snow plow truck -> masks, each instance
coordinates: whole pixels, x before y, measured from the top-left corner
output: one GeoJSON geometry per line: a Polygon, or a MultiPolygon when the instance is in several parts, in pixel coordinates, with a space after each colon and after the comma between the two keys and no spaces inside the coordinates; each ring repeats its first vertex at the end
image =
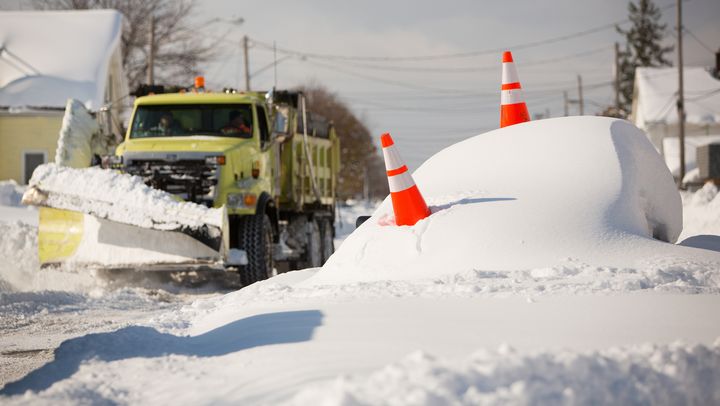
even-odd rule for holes
{"type": "Polygon", "coordinates": [[[171,270],[237,270],[244,285],[268,278],[276,271],[321,266],[333,252],[336,186],[340,163],[339,141],[332,124],[319,115],[306,111],[304,95],[297,91],[243,92],[227,89],[222,92],[207,92],[197,85],[185,91],[166,93],[155,87],[152,94],[138,97],[123,141],[105,161],[107,169],[89,168],[72,173],[75,169],[55,167],[36,170],[24,199],[25,203],[40,206],[39,242],[40,260],[44,266],[61,264],[84,265],[102,269],[171,270]],[[89,170],[93,174],[87,178],[103,178],[95,184],[86,179],[74,186],[89,170]],[[117,197],[120,184],[127,190],[126,196],[117,197]],[[84,189],[80,196],[74,191],[84,189]]]}

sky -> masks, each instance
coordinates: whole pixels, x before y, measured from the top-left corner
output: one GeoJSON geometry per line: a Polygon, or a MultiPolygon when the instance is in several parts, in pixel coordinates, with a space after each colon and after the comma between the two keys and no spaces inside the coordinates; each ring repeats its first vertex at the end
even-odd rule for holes
{"type": "MultiPolygon", "coordinates": [[[[379,134],[390,131],[410,169],[416,169],[428,158],[443,148],[466,138],[498,127],[502,50],[512,50],[531,115],[560,116],[564,114],[564,90],[570,99],[577,99],[578,75],[582,77],[585,114],[595,114],[614,101],[613,80],[614,42],[624,43],[624,39],[612,26],[627,20],[627,0],[592,0],[420,1],[281,1],[197,0],[195,20],[199,27],[198,34],[217,44],[219,57],[202,68],[208,88],[244,87],[241,39],[246,34],[250,39],[249,60],[252,89],[288,88],[311,83],[321,84],[344,100],[367,125],[379,145],[379,134]],[[277,77],[272,67],[274,56],[273,41],[277,48],[277,77]],[[238,18],[244,19],[242,24],[231,23],[238,18]]],[[[714,53],[720,46],[720,0],[688,0],[683,3],[683,24],[688,31],[683,40],[685,65],[710,66],[715,63],[714,53]]],[[[667,43],[675,43],[675,1],[655,0],[668,27],[667,43]]],[[[0,4],[23,7],[25,2],[0,0],[0,4]]],[[[579,114],[578,105],[570,105],[569,115],[579,114]]],[[[670,60],[677,63],[674,51],[670,60]]]]}

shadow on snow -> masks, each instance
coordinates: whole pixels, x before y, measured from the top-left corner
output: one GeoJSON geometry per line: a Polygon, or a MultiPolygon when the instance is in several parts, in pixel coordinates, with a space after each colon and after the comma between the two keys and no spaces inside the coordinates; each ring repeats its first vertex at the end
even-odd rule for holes
{"type": "Polygon", "coordinates": [[[54,352],[54,360],[34,371],[18,381],[8,384],[0,391],[0,395],[14,395],[23,393],[27,390],[40,391],[48,388],[55,383],[70,377],[77,371],[82,363],[90,360],[115,361],[133,358],[152,358],[175,354],[198,357],[209,357],[220,356],[247,349],[260,346],[308,341],[312,338],[315,328],[321,325],[323,317],[322,312],[313,310],[262,314],[235,321],[198,336],[184,337],[159,332],[151,327],[131,326],[113,332],[90,334],[63,342],[54,352]]]}
{"type": "Polygon", "coordinates": [[[502,197],[497,198],[466,198],[451,202],[446,204],[430,206],[433,213],[451,208],[453,206],[458,205],[462,205],[482,203],[498,202],[505,201],[512,201],[517,200],[516,198],[502,197]]]}

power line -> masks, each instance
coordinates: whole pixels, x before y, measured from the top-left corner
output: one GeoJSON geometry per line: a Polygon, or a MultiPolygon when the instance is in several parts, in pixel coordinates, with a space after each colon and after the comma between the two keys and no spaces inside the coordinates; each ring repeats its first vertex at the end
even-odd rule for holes
{"type": "MultiPolygon", "coordinates": [[[[330,65],[316,61],[306,60],[307,63],[323,68],[368,80],[412,89],[437,92],[442,93],[448,93],[460,95],[483,95],[483,93],[470,92],[458,89],[437,88],[428,86],[419,85],[411,83],[387,79],[352,71],[341,68],[336,65],[330,65]]],[[[588,88],[592,88],[594,86],[605,86],[614,82],[610,81],[608,82],[602,82],[587,86],[588,88]]],[[[550,88],[534,90],[543,93],[556,90],[560,91],[564,89],[550,88]]],[[[532,94],[533,90],[528,91],[525,91],[532,94]]],[[[484,95],[488,95],[488,93],[484,93],[484,95]]]]}
{"type": "MultiPolygon", "coordinates": [[[[498,64],[472,67],[427,67],[405,66],[386,66],[354,63],[346,60],[332,60],[336,63],[341,63],[350,67],[364,69],[405,72],[442,73],[449,73],[453,74],[462,73],[475,73],[483,71],[491,71],[498,70],[498,64]]],[[[592,55],[611,50],[607,45],[602,47],[567,55],[562,55],[551,58],[533,61],[526,61],[521,63],[523,67],[540,65],[551,63],[556,63],[560,60],[579,58],[592,55]]],[[[303,58],[315,58],[308,55],[302,55],[303,58]]],[[[264,48],[257,48],[262,49],[269,50],[264,48]]]]}
{"type": "Polygon", "coordinates": [[[377,77],[346,70],[335,65],[329,65],[315,61],[310,60],[306,60],[306,62],[319,67],[348,75],[357,77],[377,82],[413,89],[427,91],[431,91],[443,93],[468,94],[473,94],[469,92],[457,89],[448,89],[438,88],[420,85],[377,77]]]}
{"type": "MultiPolygon", "coordinates": [[[[409,56],[400,57],[380,56],[363,56],[332,54],[306,52],[285,48],[276,48],[278,52],[321,59],[334,60],[361,61],[418,61],[452,59],[474,57],[502,52],[508,49],[518,50],[532,48],[562,42],[614,28],[618,25],[624,24],[631,21],[627,18],[585,30],[546,39],[496,48],[465,52],[431,55],[409,56]]],[[[258,40],[253,40],[254,44],[264,48],[272,49],[272,44],[268,44],[258,40]]],[[[662,10],[672,7],[674,7],[674,3],[659,8],[662,10]]]]}
{"type": "Polygon", "coordinates": [[[691,36],[694,40],[698,43],[709,52],[714,55],[715,51],[713,50],[703,42],[693,33],[688,29],[684,27],[683,28],[684,32],[691,36]]]}
{"type": "MultiPolygon", "coordinates": [[[[618,24],[623,24],[630,20],[624,20],[582,31],[542,40],[498,48],[466,52],[448,54],[415,56],[401,57],[359,56],[313,53],[283,48],[277,48],[277,52],[321,59],[335,60],[364,61],[420,61],[433,60],[452,59],[472,57],[499,53],[511,48],[515,50],[531,48],[539,46],[547,45],[572,39],[603,31],[614,27],[618,24]]],[[[257,40],[253,40],[255,44],[261,47],[269,48],[272,46],[257,40]]]]}

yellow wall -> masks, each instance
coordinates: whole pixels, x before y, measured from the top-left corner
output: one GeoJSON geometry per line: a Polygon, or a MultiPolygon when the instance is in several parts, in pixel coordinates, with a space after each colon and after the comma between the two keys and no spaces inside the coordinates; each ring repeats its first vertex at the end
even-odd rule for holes
{"type": "Polygon", "coordinates": [[[52,162],[54,159],[59,131],[62,123],[63,112],[41,112],[37,113],[0,114],[0,180],[13,179],[19,183],[23,183],[23,151],[39,152],[44,151],[47,156],[47,162],[52,162]]]}

